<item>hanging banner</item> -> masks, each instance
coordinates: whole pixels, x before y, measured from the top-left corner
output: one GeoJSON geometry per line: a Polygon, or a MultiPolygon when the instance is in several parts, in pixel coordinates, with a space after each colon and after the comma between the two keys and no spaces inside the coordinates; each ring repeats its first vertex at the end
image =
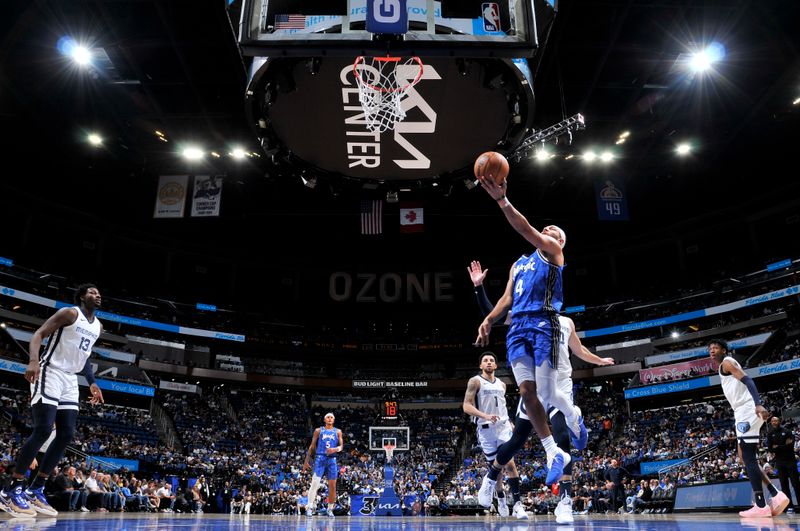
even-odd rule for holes
{"type": "Polygon", "coordinates": [[[652,368],[639,370],[641,384],[646,385],[684,379],[699,376],[703,376],[719,369],[716,362],[709,358],[705,359],[695,360],[652,368]]]}
{"type": "Polygon", "coordinates": [[[598,217],[600,220],[611,221],[628,221],[627,200],[624,187],[624,181],[620,178],[614,179],[595,180],[595,182],[598,217]]]}
{"type": "Polygon", "coordinates": [[[187,194],[187,189],[188,175],[163,175],[159,177],[159,182],[154,213],[154,218],[179,218],[184,216],[184,207],[187,194]]]}
{"type": "Polygon", "coordinates": [[[192,217],[200,217],[219,216],[222,187],[222,176],[195,176],[193,190],[191,214],[192,217]]]}

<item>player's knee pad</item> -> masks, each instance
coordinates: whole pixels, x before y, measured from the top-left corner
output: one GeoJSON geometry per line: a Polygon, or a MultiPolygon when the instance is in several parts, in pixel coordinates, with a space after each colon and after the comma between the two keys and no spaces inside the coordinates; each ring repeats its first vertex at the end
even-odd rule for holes
{"type": "Polygon", "coordinates": [[[558,447],[567,452],[570,452],[570,436],[564,414],[555,408],[551,408],[549,411],[549,416],[554,440],[558,446],[558,447]]]}

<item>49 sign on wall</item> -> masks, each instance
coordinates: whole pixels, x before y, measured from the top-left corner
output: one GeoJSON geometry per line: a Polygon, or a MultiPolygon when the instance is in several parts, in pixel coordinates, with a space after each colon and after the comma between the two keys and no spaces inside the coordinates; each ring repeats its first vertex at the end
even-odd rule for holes
{"type": "MultiPolygon", "coordinates": [[[[310,68],[307,60],[278,59],[267,61],[255,76],[252,86],[255,101],[266,85],[273,87],[269,105],[260,107],[273,136],[294,155],[309,164],[330,172],[356,178],[397,180],[422,179],[448,173],[471,165],[477,154],[496,146],[508,137],[511,130],[523,132],[532,106],[532,95],[523,74],[510,60],[477,60],[458,63],[453,59],[426,57],[420,81],[408,91],[403,101],[406,118],[389,131],[382,133],[368,131],[360,102],[351,57],[324,57],[318,59],[317,68],[310,68]],[[512,95],[523,94],[518,105],[512,95]],[[273,89],[288,86],[290,90],[273,89]]],[[[399,66],[398,78],[411,80],[419,73],[418,66],[399,66]]]]}

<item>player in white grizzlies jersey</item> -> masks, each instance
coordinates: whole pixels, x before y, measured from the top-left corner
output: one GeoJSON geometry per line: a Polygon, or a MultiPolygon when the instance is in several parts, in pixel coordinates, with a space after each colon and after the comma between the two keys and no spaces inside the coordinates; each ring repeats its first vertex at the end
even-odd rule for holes
{"type": "MultiPolygon", "coordinates": [[[[463,411],[472,417],[476,424],[478,440],[489,464],[494,461],[499,446],[511,438],[513,427],[509,419],[505,395],[507,385],[494,375],[498,364],[495,355],[488,351],[481,354],[480,361],[481,373],[469,379],[463,403],[463,411]]],[[[521,501],[519,474],[512,458],[504,467],[512,493],[514,516],[520,519],[528,518],[521,501]]],[[[509,513],[501,478],[497,483],[496,494],[498,501],[498,513],[503,517],[507,517],[509,513]]]]}
{"type": "MultiPolygon", "coordinates": [[[[559,316],[560,332],[560,338],[557,368],[557,386],[559,390],[569,397],[570,403],[574,404],[572,373],[572,367],[570,359],[570,350],[580,359],[598,366],[613,365],[615,360],[611,357],[601,358],[589,351],[581,342],[576,332],[575,324],[569,317],[559,316]]],[[[564,467],[564,473],[559,482],[559,494],[561,499],[555,510],[555,514],[557,523],[569,524],[573,522],[571,492],[572,484],[571,479],[572,461],[564,467]]],[[[566,452],[570,452],[570,436],[564,414],[540,396],[541,401],[547,411],[551,426],[554,439],[559,447],[566,452]]],[[[518,415],[521,419],[528,420],[524,410],[524,404],[521,400],[518,406],[518,415]]]]}
{"type": "Polygon", "coordinates": [[[754,507],[739,513],[743,518],[755,518],[776,516],[782,513],[789,504],[789,498],[774,487],[758,465],[757,452],[760,430],[765,420],[769,418],[769,412],[762,406],[760,396],[751,377],[746,374],[739,363],[730,355],[727,343],[720,339],[712,339],[707,347],[711,358],[719,364],[719,374],[724,394],[734,411],[735,427],[738,443],[739,460],[744,464],[754,495],[754,507]],[[768,506],[765,500],[762,484],[766,485],[772,497],[768,506]]]}
{"type": "Polygon", "coordinates": [[[25,372],[25,378],[31,383],[33,431],[17,455],[15,472],[11,482],[0,494],[0,507],[14,516],[28,516],[40,513],[53,516],[58,514],[49,504],[43,493],[44,484],[49,474],[62,457],[66,447],[73,438],[79,407],[78,374],[83,375],[90,384],[91,403],[103,403],[103,395],[95,381],[89,358],[94,344],[102,332],[102,325],[95,315],[95,311],[101,305],[101,296],[96,286],[85,284],[78,287],[75,297],[77,306],[62,308],[53,315],[33,334],[29,344],[30,361],[25,372]],[[26,490],[24,475],[38,452],[52,434],[54,424],[56,434],[39,464],[39,472],[32,480],[26,490]],[[44,338],[48,338],[47,344],[40,358],[40,351],[44,338]]]}

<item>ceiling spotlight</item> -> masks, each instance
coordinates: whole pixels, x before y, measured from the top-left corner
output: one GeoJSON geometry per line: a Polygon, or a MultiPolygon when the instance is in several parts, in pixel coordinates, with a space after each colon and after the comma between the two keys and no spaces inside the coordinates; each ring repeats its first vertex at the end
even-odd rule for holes
{"type": "Polygon", "coordinates": [[[593,151],[588,151],[583,154],[583,158],[585,161],[590,163],[596,160],[597,156],[593,151]]]}
{"type": "Polygon", "coordinates": [[[159,130],[155,130],[155,134],[160,137],[164,137],[165,136],[164,133],[159,130]]]}
{"type": "Polygon", "coordinates": [[[569,160],[573,158],[574,158],[575,155],[574,154],[570,154],[565,157],[565,160],[569,160]]]}
{"type": "Polygon", "coordinates": [[[543,148],[536,150],[535,155],[536,160],[540,162],[548,161],[549,157],[549,153],[543,148]]]}
{"type": "Polygon", "coordinates": [[[247,155],[245,151],[242,148],[238,147],[236,148],[235,148],[230,152],[230,156],[238,160],[244,159],[247,155]]]}
{"type": "Polygon", "coordinates": [[[202,159],[205,153],[200,149],[196,147],[186,147],[182,153],[184,158],[191,161],[194,161],[202,159]]]}
{"type": "Polygon", "coordinates": [[[630,131],[625,131],[619,135],[620,140],[621,139],[625,139],[630,136],[630,131]]]}
{"type": "Polygon", "coordinates": [[[92,55],[90,51],[84,46],[77,45],[72,48],[70,54],[74,61],[81,66],[85,66],[90,64],[92,55]]]}
{"type": "Polygon", "coordinates": [[[220,154],[214,151],[211,151],[210,154],[215,158],[220,158],[221,156],[220,154]]]}
{"type": "Polygon", "coordinates": [[[620,137],[615,143],[616,145],[620,145],[626,142],[626,138],[622,137],[620,137]]]}
{"type": "Polygon", "coordinates": [[[611,162],[614,158],[614,156],[612,152],[608,151],[604,151],[600,156],[600,160],[605,163],[607,163],[611,162]]]}
{"type": "Polygon", "coordinates": [[[696,72],[703,72],[707,70],[711,67],[711,60],[705,50],[697,52],[692,55],[690,60],[689,65],[692,70],[696,72]]]}
{"type": "Polygon", "coordinates": [[[691,153],[691,145],[687,143],[683,143],[678,145],[676,149],[676,153],[680,156],[685,156],[691,153]]]}
{"type": "Polygon", "coordinates": [[[796,98],[792,103],[793,105],[797,105],[800,104],[800,97],[796,98]]]}
{"type": "Polygon", "coordinates": [[[92,146],[98,147],[98,146],[102,145],[103,139],[99,135],[95,133],[90,133],[87,138],[89,142],[92,146]]]}
{"type": "Polygon", "coordinates": [[[680,336],[679,332],[675,331],[672,331],[670,335],[671,335],[671,338],[675,339],[679,337],[681,337],[680,336]]]}

